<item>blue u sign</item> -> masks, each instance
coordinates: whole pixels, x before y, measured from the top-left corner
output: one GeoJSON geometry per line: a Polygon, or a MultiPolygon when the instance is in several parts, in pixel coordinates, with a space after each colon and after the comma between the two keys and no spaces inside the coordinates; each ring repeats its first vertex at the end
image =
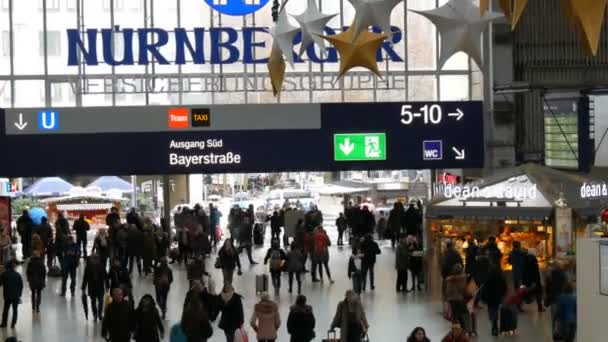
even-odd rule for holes
{"type": "Polygon", "coordinates": [[[234,16],[240,16],[244,15],[251,14],[259,10],[267,4],[270,0],[204,0],[210,7],[223,14],[234,16]]]}
{"type": "Polygon", "coordinates": [[[41,131],[54,131],[59,129],[59,120],[57,113],[53,111],[40,111],[38,117],[38,126],[41,131]]]}

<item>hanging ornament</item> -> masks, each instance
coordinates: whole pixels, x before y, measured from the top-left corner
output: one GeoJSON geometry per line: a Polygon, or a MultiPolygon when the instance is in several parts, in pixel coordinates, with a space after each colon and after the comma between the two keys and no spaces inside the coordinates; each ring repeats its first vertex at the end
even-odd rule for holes
{"type": "Polygon", "coordinates": [[[451,0],[446,4],[439,8],[427,11],[411,11],[423,15],[435,25],[441,36],[441,47],[439,65],[440,70],[451,56],[461,51],[467,53],[477,64],[481,68],[483,65],[481,47],[481,38],[483,33],[492,21],[504,16],[494,12],[488,12],[484,16],[480,16],[480,9],[469,0],[451,0]]]}
{"type": "Polygon", "coordinates": [[[278,20],[273,28],[271,28],[270,32],[274,39],[273,44],[276,44],[289,63],[293,66],[294,54],[293,55],[294,39],[295,37],[300,30],[299,28],[292,26],[289,22],[287,14],[284,8],[279,14],[278,20]]]}
{"type": "Polygon", "coordinates": [[[336,35],[326,36],[321,36],[333,44],[340,56],[340,68],[338,76],[340,78],[348,71],[353,68],[358,66],[363,67],[371,71],[380,77],[380,73],[378,69],[376,56],[378,50],[382,45],[387,36],[383,34],[378,34],[367,31],[363,31],[355,38],[355,33],[354,26],[350,26],[348,30],[336,35]]]}
{"type": "Polygon", "coordinates": [[[280,49],[278,45],[275,40],[273,43],[270,56],[268,60],[267,65],[273,90],[274,97],[276,96],[281,92],[284,79],[285,72],[286,66],[283,54],[280,49]]]}
{"type": "Polygon", "coordinates": [[[569,0],[573,14],[580,26],[583,36],[583,41],[588,51],[591,55],[596,56],[598,52],[599,46],[608,0],[569,0]]]}
{"type": "Polygon", "coordinates": [[[390,37],[392,33],[390,24],[391,14],[394,8],[404,0],[348,0],[356,10],[356,14],[353,22],[351,26],[354,27],[353,35],[353,39],[357,38],[360,33],[368,30],[370,26],[376,26],[381,28],[384,34],[390,37]]]}
{"type": "Polygon", "coordinates": [[[320,37],[323,33],[324,28],[331,19],[338,14],[327,15],[320,12],[318,8],[315,0],[308,0],[308,5],[306,10],[301,15],[293,16],[299,24],[302,31],[302,43],[300,47],[299,55],[302,55],[311,44],[315,44],[320,48],[321,53],[325,53],[325,40],[320,37]]]}

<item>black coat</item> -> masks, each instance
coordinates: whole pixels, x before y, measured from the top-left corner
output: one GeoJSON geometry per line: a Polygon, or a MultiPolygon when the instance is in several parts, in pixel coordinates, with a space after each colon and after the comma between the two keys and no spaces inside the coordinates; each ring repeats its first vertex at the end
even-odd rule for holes
{"type": "Polygon", "coordinates": [[[184,305],[185,307],[191,300],[195,299],[199,300],[208,314],[209,318],[213,321],[215,321],[217,317],[218,313],[218,306],[219,304],[217,296],[211,295],[206,289],[199,293],[192,290],[188,291],[185,298],[184,305]]]}
{"type": "Polygon", "coordinates": [[[478,246],[474,245],[469,245],[469,246],[466,251],[465,260],[466,260],[465,264],[465,274],[470,275],[474,274],[477,261],[478,253],[479,255],[479,250],[478,246]]]}
{"type": "Polygon", "coordinates": [[[27,266],[27,272],[26,270],[27,280],[31,289],[44,289],[46,284],[46,278],[47,270],[43,260],[39,257],[32,257],[29,262],[27,266]]]}
{"type": "Polygon", "coordinates": [[[110,285],[110,289],[120,288],[122,286],[126,286],[132,289],[132,285],[128,271],[122,267],[118,268],[112,267],[108,274],[108,278],[110,285]]]}
{"type": "Polygon", "coordinates": [[[408,235],[417,235],[420,233],[422,221],[422,216],[419,210],[412,206],[411,206],[404,212],[404,224],[406,231],[408,235]]]}
{"type": "Polygon", "coordinates": [[[0,284],[3,288],[4,301],[15,301],[20,299],[22,295],[23,289],[23,283],[21,275],[13,269],[7,269],[0,277],[0,284]]]}
{"type": "Polygon", "coordinates": [[[77,239],[82,240],[86,240],[87,236],[87,232],[91,229],[89,223],[85,220],[79,220],[81,219],[74,221],[73,229],[76,233],[77,237],[77,239]]]}
{"type": "Polygon", "coordinates": [[[89,296],[94,297],[98,297],[103,296],[109,286],[109,281],[107,273],[104,266],[100,263],[93,263],[89,262],[85,267],[83,278],[82,287],[83,291],[87,290],[89,296]]]}
{"type": "Polygon", "coordinates": [[[504,275],[502,271],[497,268],[493,268],[490,272],[487,280],[482,289],[481,297],[484,302],[490,306],[497,306],[501,304],[507,293],[508,288],[506,280],[504,275]]]}
{"type": "Polygon", "coordinates": [[[313,312],[312,307],[308,306],[303,307],[297,306],[293,306],[288,317],[287,324],[287,328],[288,332],[291,336],[291,342],[311,342],[315,337],[315,318],[313,312]]]}
{"type": "Polygon", "coordinates": [[[112,302],[106,309],[102,324],[102,336],[109,337],[111,342],[127,342],[131,341],[131,332],[133,328],[133,312],[131,304],[127,300],[120,303],[112,302]]]}
{"type": "Polygon", "coordinates": [[[169,288],[173,280],[173,274],[171,268],[167,265],[160,264],[154,268],[154,278],[153,282],[155,287],[164,288],[169,288]]]}
{"type": "Polygon", "coordinates": [[[136,342],[161,342],[161,335],[164,336],[164,326],[158,311],[155,307],[150,310],[145,311],[139,308],[135,311],[133,322],[134,327],[133,329],[134,335],[133,337],[136,342]]]}
{"type": "Polygon", "coordinates": [[[141,257],[143,253],[144,237],[143,232],[136,228],[129,228],[128,232],[127,243],[127,250],[130,255],[141,257]]]}
{"type": "Polygon", "coordinates": [[[380,248],[376,242],[370,239],[366,239],[362,242],[361,247],[361,251],[364,255],[364,256],[363,260],[366,265],[373,265],[376,263],[377,257],[381,252],[380,248]]]}
{"type": "Polygon", "coordinates": [[[239,255],[237,250],[233,249],[232,253],[228,253],[226,249],[223,246],[218,253],[219,264],[222,269],[230,269],[241,268],[239,255]]]}
{"type": "Polygon", "coordinates": [[[462,259],[460,255],[456,250],[452,249],[448,249],[442,258],[441,265],[441,274],[444,279],[451,274],[453,267],[457,264],[463,265],[462,259]]]}
{"type": "Polygon", "coordinates": [[[560,268],[554,267],[550,272],[546,280],[546,289],[545,306],[549,306],[553,304],[564,290],[565,287],[568,280],[565,272],[560,268]]]}
{"type": "Polygon", "coordinates": [[[229,301],[225,302],[220,293],[218,300],[218,309],[217,314],[221,313],[221,318],[219,324],[219,328],[225,331],[235,331],[241,327],[244,323],[244,312],[242,300],[241,296],[235,293],[229,301]]]}

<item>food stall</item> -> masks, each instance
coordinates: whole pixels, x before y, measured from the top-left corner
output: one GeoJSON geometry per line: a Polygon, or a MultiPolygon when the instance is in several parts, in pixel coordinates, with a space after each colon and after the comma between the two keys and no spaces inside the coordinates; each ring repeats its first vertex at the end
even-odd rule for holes
{"type": "Polygon", "coordinates": [[[126,200],[120,197],[106,195],[84,194],[76,194],[63,197],[51,198],[42,201],[47,204],[47,211],[51,222],[55,221],[58,214],[62,212],[69,221],[75,221],[82,212],[93,228],[105,227],[105,219],[111,208],[115,207],[119,209],[126,200]]]}
{"type": "Polygon", "coordinates": [[[490,236],[496,237],[497,243],[504,256],[502,262],[503,269],[510,269],[507,259],[514,241],[520,241],[523,247],[536,255],[542,268],[552,261],[568,263],[573,259],[575,251],[575,240],[597,216],[601,210],[601,205],[580,197],[580,188],[583,181],[582,176],[563,172],[537,165],[528,164],[504,171],[491,178],[485,179],[471,184],[447,186],[440,197],[434,199],[429,205],[425,215],[427,232],[435,252],[441,254],[447,242],[452,241],[464,258],[469,238],[474,238],[478,244],[484,244],[490,236]]]}

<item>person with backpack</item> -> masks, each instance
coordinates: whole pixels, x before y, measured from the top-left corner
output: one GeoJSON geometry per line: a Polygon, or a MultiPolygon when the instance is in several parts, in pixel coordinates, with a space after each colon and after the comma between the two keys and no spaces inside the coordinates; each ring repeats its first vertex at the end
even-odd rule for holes
{"type": "Polygon", "coordinates": [[[168,265],[168,261],[166,257],[163,257],[158,265],[154,269],[154,284],[156,296],[156,301],[157,301],[162,313],[162,317],[163,321],[166,317],[167,305],[167,300],[171,285],[173,281],[173,275],[172,271],[168,265]]]}
{"type": "Polygon", "coordinates": [[[62,289],[61,296],[64,297],[66,296],[67,284],[68,277],[71,279],[70,288],[72,296],[73,297],[75,293],[76,281],[76,272],[79,265],[80,259],[80,250],[79,246],[75,242],[73,236],[68,236],[66,245],[64,250],[64,254],[62,268],[62,283],[61,287],[62,289]]]}
{"type": "Polygon", "coordinates": [[[315,324],[316,326],[315,318],[312,307],[306,304],[307,300],[306,296],[299,295],[296,300],[296,304],[291,307],[287,323],[287,331],[291,337],[290,342],[311,342],[316,336],[315,331],[315,324]]]}
{"type": "Polygon", "coordinates": [[[280,290],[281,284],[281,276],[286,259],[286,254],[284,250],[280,248],[280,241],[276,239],[272,241],[271,246],[268,250],[264,259],[264,265],[269,265],[269,269],[271,274],[272,282],[275,293],[278,294],[280,290]]]}
{"type": "Polygon", "coordinates": [[[330,282],[332,285],[334,282],[331,276],[329,265],[329,246],[331,246],[331,243],[327,234],[323,227],[319,226],[313,236],[313,244],[314,248],[313,255],[313,261],[312,274],[313,282],[323,281],[323,267],[324,267],[330,282]],[[319,272],[319,279],[317,279],[317,265],[319,272]]]}
{"type": "Polygon", "coordinates": [[[164,339],[165,330],[154,300],[151,295],[147,294],[141,298],[138,308],[135,311],[133,317],[133,339],[137,342],[159,342],[164,339]]]}
{"type": "Polygon", "coordinates": [[[367,277],[369,273],[370,284],[371,290],[375,290],[375,264],[377,260],[377,255],[382,254],[378,244],[374,240],[372,234],[367,234],[362,243],[361,244],[361,251],[364,256],[363,261],[363,275],[362,290],[365,291],[367,286],[367,277]]]}
{"type": "Polygon", "coordinates": [[[343,301],[338,304],[335,316],[331,325],[331,329],[339,328],[341,336],[340,342],[361,342],[363,337],[367,334],[369,327],[366,315],[358,295],[353,290],[348,290],[343,301]]]}
{"type": "Polygon", "coordinates": [[[363,283],[364,273],[363,268],[364,260],[364,256],[359,250],[358,246],[355,244],[352,248],[352,254],[349,260],[348,269],[348,278],[352,280],[353,290],[357,295],[361,294],[363,287],[363,283]]]}
{"type": "Polygon", "coordinates": [[[105,267],[101,262],[99,256],[92,254],[87,260],[83,276],[82,284],[81,288],[83,295],[88,295],[91,301],[94,321],[103,320],[104,298],[106,291],[109,287],[109,279],[105,267]]]}
{"type": "Polygon", "coordinates": [[[286,268],[289,275],[289,293],[292,293],[293,289],[293,281],[295,276],[297,284],[297,292],[299,296],[301,293],[301,275],[304,270],[304,256],[301,250],[297,248],[296,243],[292,242],[290,250],[287,254],[286,259],[286,268]]]}
{"type": "Polygon", "coordinates": [[[233,342],[237,331],[243,327],[244,321],[244,313],[242,296],[236,293],[231,285],[225,285],[222,292],[219,296],[216,315],[222,314],[218,327],[225,332],[226,342],[233,342]]]}
{"type": "Polygon", "coordinates": [[[86,219],[84,213],[81,213],[78,220],[74,221],[73,229],[76,233],[78,247],[82,246],[81,254],[86,260],[87,256],[87,249],[88,239],[87,234],[90,229],[90,226],[86,219]]]}
{"type": "Polygon", "coordinates": [[[27,265],[26,273],[31,292],[32,311],[35,313],[40,313],[40,308],[42,291],[45,287],[46,283],[46,278],[47,270],[43,260],[40,255],[39,251],[34,251],[32,257],[27,265]]]}

